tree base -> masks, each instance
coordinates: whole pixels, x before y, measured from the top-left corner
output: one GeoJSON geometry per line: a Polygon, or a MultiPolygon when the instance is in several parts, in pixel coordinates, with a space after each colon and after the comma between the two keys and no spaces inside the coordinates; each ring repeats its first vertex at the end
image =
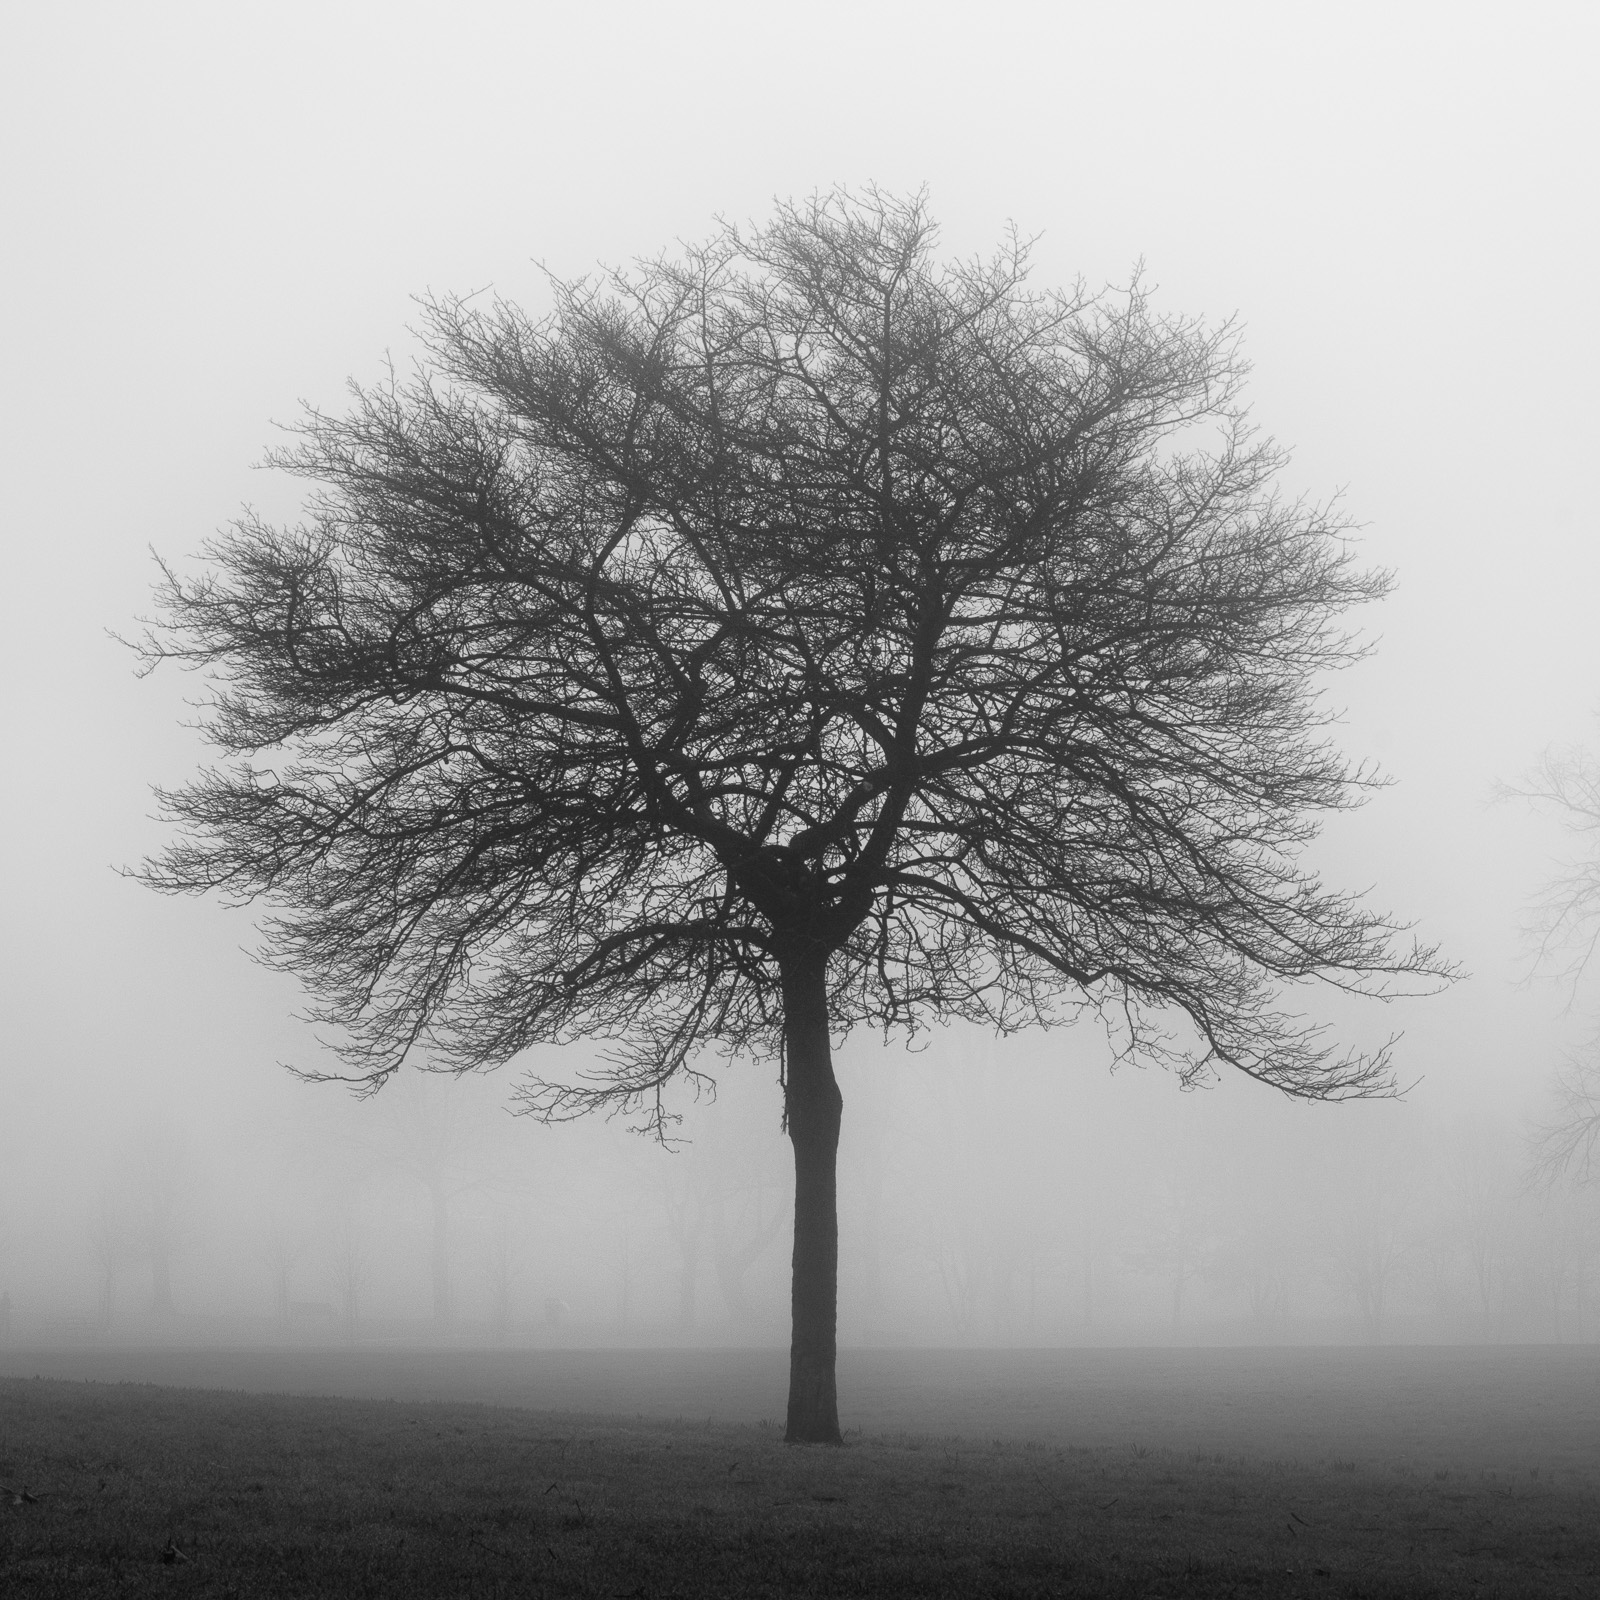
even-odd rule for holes
{"type": "Polygon", "coordinates": [[[793,1444],[843,1445],[838,1419],[836,1387],[833,1363],[804,1364],[792,1357],[785,1442],[793,1444]]]}

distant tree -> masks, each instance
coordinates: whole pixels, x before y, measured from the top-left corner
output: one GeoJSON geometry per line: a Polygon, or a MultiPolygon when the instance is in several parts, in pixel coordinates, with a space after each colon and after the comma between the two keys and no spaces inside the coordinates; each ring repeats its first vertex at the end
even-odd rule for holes
{"type": "Polygon", "coordinates": [[[230,763],[164,798],[181,835],[143,874],[156,888],[266,902],[266,959],[301,979],[340,1038],[347,1077],[377,1087],[419,1046],[461,1072],[507,1062],[534,1044],[599,1037],[611,1051],[594,1071],[526,1085],[524,1107],[549,1120],[620,1105],[662,1128],[662,1088],[710,1047],[778,1058],[796,1177],[788,1438],[836,1441],[836,1165],[841,1107],[830,1042],[862,1022],[893,1030],[959,1017],[1006,1030],[1099,1012],[1125,1055],[1169,1063],[1191,1079],[1227,1064],[1296,1096],[1334,1098],[1387,1092],[1388,1053],[1340,1054],[1280,989],[1310,979],[1367,992],[1442,969],[1383,917],[1323,885],[1300,856],[1321,813],[1352,805],[1371,781],[1327,744],[1316,679],[1363,653],[1337,619],[1388,586],[1353,562],[1338,515],[1273,491],[1282,453],[1247,423],[1234,330],[1155,315],[1139,282],[1122,294],[1029,290],[1026,247],[1014,238],[993,260],[938,265],[923,203],[831,193],[600,283],[554,282],[550,316],[444,297],[424,303],[429,369],[355,394],[347,414],[309,413],[279,465],[319,485],[304,525],[280,528],[248,515],[213,543],[192,582],[168,569],[145,652],[213,675],[206,733],[230,763]]]}
{"type": "Polygon", "coordinates": [[[1263,1163],[1252,1162],[1254,1183],[1235,1187],[1215,1204],[1216,1232],[1202,1269],[1212,1287],[1241,1301],[1257,1338],[1286,1328],[1296,1295],[1310,1269],[1311,1243],[1319,1230],[1297,1202],[1303,1192],[1285,1161],[1274,1171],[1263,1163]]]}
{"type": "Polygon", "coordinates": [[[1497,1338],[1503,1332],[1508,1296],[1508,1285],[1514,1261],[1513,1226],[1517,1201],[1515,1136],[1491,1121],[1481,1126],[1465,1125],[1447,1158],[1442,1197],[1447,1224],[1458,1242],[1466,1263],[1469,1295],[1484,1337],[1497,1338]]]}
{"type": "Polygon", "coordinates": [[[379,1159],[414,1178],[427,1192],[431,1225],[429,1259],[432,1316],[437,1326],[446,1327],[454,1321],[456,1312],[452,1265],[452,1209],[458,1200],[483,1186],[484,1175],[472,1168],[482,1154],[474,1149],[458,1107],[437,1091],[437,1085],[422,1073],[408,1076],[405,1094],[394,1099],[388,1139],[377,1152],[379,1159]]]}
{"type": "Polygon", "coordinates": [[[656,1193],[677,1260],[678,1284],[676,1327],[685,1335],[696,1328],[701,1255],[711,1208],[715,1176],[699,1163],[686,1169],[680,1166],[658,1174],[656,1193]]]}
{"type": "MultiPolygon", "coordinates": [[[[1525,800],[1544,813],[1555,817],[1580,846],[1536,896],[1528,929],[1538,965],[1556,972],[1576,987],[1600,946],[1600,762],[1583,749],[1549,750],[1539,765],[1520,784],[1503,786],[1502,796],[1525,800]]],[[[1600,1138],[1600,1032],[1596,1032],[1557,1067],[1552,1088],[1550,1113],[1533,1134],[1531,1172],[1534,1182],[1549,1183],[1568,1176],[1583,1184],[1597,1177],[1596,1151],[1600,1138]]]]}
{"type": "Polygon", "coordinates": [[[290,1324],[290,1307],[293,1299],[292,1284],[294,1269],[304,1253],[308,1242],[303,1228],[294,1226],[282,1214],[271,1217],[262,1240],[259,1253],[269,1270],[272,1281],[275,1317],[280,1329],[286,1331],[290,1324]]]}
{"type": "Polygon", "coordinates": [[[1580,847],[1538,893],[1528,927],[1540,964],[1555,965],[1565,977],[1576,980],[1585,971],[1600,946],[1600,761],[1580,747],[1547,751],[1540,764],[1517,785],[1501,787],[1504,797],[1524,800],[1559,821],[1580,847]]]}
{"type": "Polygon", "coordinates": [[[1423,1177],[1424,1158],[1417,1142],[1405,1142],[1392,1122],[1383,1128],[1349,1130],[1355,1141],[1346,1147],[1338,1168],[1338,1183],[1325,1202],[1333,1214],[1317,1239],[1331,1283],[1353,1301],[1364,1336],[1374,1343],[1382,1340],[1396,1294],[1413,1276],[1419,1260],[1417,1201],[1437,1179],[1423,1177]]]}
{"type": "Polygon", "coordinates": [[[1559,1343],[1571,1337],[1583,1343],[1587,1303],[1595,1271],[1600,1235],[1596,1223],[1593,1187],[1586,1185],[1552,1186],[1536,1196],[1529,1254],[1542,1308],[1549,1314],[1548,1337],[1559,1343]]]}
{"type": "Polygon", "coordinates": [[[151,1308],[158,1317],[174,1317],[177,1309],[173,1294],[172,1271],[186,1241],[192,1203],[190,1162],[187,1145],[181,1135],[168,1125],[147,1128],[131,1154],[128,1196],[136,1242],[149,1266],[151,1277],[151,1308]]]}
{"type": "Polygon", "coordinates": [[[1215,1198],[1199,1180],[1203,1175],[1193,1170],[1193,1163],[1180,1159],[1169,1164],[1163,1181],[1143,1198],[1141,1222],[1122,1253],[1128,1266],[1149,1274],[1164,1286],[1171,1339],[1177,1340],[1182,1332],[1184,1310],[1190,1286],[1214,1275],[1218,1266],[1218,1246],[1214,1221],[1215,1198]]]}
{"type": "Polygon", "coordinates": [[[116,1315],[118,1277],[129,1250],[130,1232],[126,1208],[108,1185],[102,1185],[96,1193],[94,1210],[89,1220],[88,1242],[97,1277],[96,1321],[101,1331],[109,1331],[116,1315]]]}
{"type": "Polygon", "coordinates": [[[508,1339],[512,1323],[515,1277],[513,1254],[509,1228],[501,1217],[490,1238],[486,1267],[486,1271],[490,1292],[490,1330],[496,1341],[503,1344],[508,1339]]]}
{"type": "Polygon", "coordinates": [[[1339,1229],[1330,1239],[1329,1252],[1336,1281],[1355,1302],[1363,1333],[1374,1343],[1382,1338],[1387,1305],[1406,1262],[1406,1243],[1394,1213],[1386,1208],[1359,1206],[1342,1218],[1339,1229]]]}
{"type": "Polygon", "coordinates": [[[752,1312],[745,1285],[749,1273],[773,1243],[788,1220],[787,1204],[770,1198],[759,1174],[744,1184],[727,1184],[713,1193],[711,1204],[712,1261],[718,1286],[728,1315],[736,1322],[746,1321],[752,1312]]]}
{"type": "Polygon", "coordinates": [[[697,1327],[702,1267],[708,1260],[727,1314],[735,1324],[747,1321],[752,1311],[746,1292],[746,1279],[789,1220],[785,1196],[772,1194],[773,1131],[770,1124],[756,1132],[727,1114],[728,1097],[720,1095],[712,1114],[705,1116],[692,1149],[674,1148],[650,1167],[646,1189],[661,1214],[678,1266],[677,1327],[684,1334],[697,1327]]]}
{"type": "Polygon", "coordinates": [[[355,1342],[360,1329],[362,1291],[367,1275],[366,1252],[363,1247],[363,1235],[359,1193],[355,1185],[347,1180],[336,1187],[332,1199],[333,1224],[329,1230],[331,1278],[337,1301],[338,1312],[347,1340],[355,1342]]]}
{"type": "Polygon", "coordinates": [[[1596,1175],[1596,1145],[1600,1138],[1600,1039],[1592,1038],[1582,1048],[1568,1053],[1556,1068],[1548,1096],[1549,1110],[1532,1132],[1530,1174],[1535,1183],[1549,1183],[1567,1177],[1581,1184],[1593,1181],[1596,1175]]]}

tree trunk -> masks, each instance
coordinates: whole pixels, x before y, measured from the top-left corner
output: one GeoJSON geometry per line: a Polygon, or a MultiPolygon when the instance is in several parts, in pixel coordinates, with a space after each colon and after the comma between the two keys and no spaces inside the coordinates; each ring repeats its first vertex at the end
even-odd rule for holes
{"type": "Polygon", "coordinates": [[[796,1180],[794,1218],[791,1363],[786,1442],[841,1443],[836,1392],[838,1230],[837,1225],[836,1160],[843,1101],[832,1068],[825,975],[826,957],[820,954],[784,966],[786,1128],[794,1151],[796,1180]]]}

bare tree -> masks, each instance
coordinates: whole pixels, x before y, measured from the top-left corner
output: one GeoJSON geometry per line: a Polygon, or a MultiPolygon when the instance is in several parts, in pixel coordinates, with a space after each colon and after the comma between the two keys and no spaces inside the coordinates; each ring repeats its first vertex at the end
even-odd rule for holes
{"type": "Polygon", "coordinates": [[[1212,1202],[1192,1170],[1184,1170],[1184,1163],[1170,1164],[1165,1182],[1145,1198],[1145,1225],[1123,1255],[1130,1266],[1166,1281],[1170,1336],[1175,1341],[1180,1337],[1185,1303],[1190,1285],[1213,1274],[1217,1263],[1217,1245],[1211,1219],[1212,1202]]]}
{"type": "MultiPolygon", "coordinates": [[[[1539,966],[1555,969],[1575,987],[1588,968],[1600,941],[1600,763],[1582,749],[1548,751],[1539,765],[1517,786],[1502,786],[1502,797],[1525,800],[1558,820],[1579,846],[1536,897],[1527,931],[1539,966]]],[[[1530,1169],[1532,1182],[1547,1184],[1569,1175],[1584,1184],[1594,1177],[1600,1130],[1600,1035],[1598,1031],[1577,1049],[1568,1053],[1555,1072],[1549,1113],[1533,1133],[1530,1169]]]]}
{"type": "Polygon", "coordinates": [[[1339,515],[1273,491],[1282,453],[1247,423],[1235,331],[1155,314],[1139,282],[1121,294],[1030,290],[1025,245],[941,267],[923,202],[829,194],[601,282],[553,282],[550,316],[444,297],[423,304],[430,368],[355,395],[346,415],[309,414],[277,464],[319,485],[304,525],[280,528],[248,515],[213,543],[192,582],[167,569],[145,662],[174,659],[213,676],[207,734],[229,763],[164,798],[181,835],[143,874],[156,888],[264,900],[267,960],[302,979],[340,1039],[348,1078],[375,1088],[420,1045],[461,1072],[506,1062],[534,1044],[593,1036],[611,1044],[594,1072],[526,1084],[524,1107],[548,1120],[621,1105],[660,1129],[665,1083],[705,1067],[704,1047],[779,1058],[795,1181],[789,1439],[836,1441],[837,1089],[830,1041],[861,1022],[893,1030],[956,1017],[1006,1030],[1099,1012],[1123,1052],[1202,1078],[1222,1064],[1312,1099],[1387,1092],[1388,1052],[1341,1054],[1281,988],[1316,979],[1364,993],[1441,970],[1430,952],[1396,942],[1396,924],[1323,885],[1302,858],[1319,814],[1354,804],[1373,780],[1330,747],[1315,680],[1363,653],[1338,617],[1386,591],[1386,577],[1355,566],[1339,515]]]}
{"type": "Polygon", "coordinates": [[[1575,981],[1588,966],[1600,941],[1600,765],[1590,753],[1578,748],[1547,751],[1540,763],[1518,786],[1502,786],[1502,797],[1522,799],[1557,819],[1580,847],[1547,882],[1535,900],[1528,928],[1541,964],[1559,963],[1564,976],[1575,981]]]}
{"type": "Polygon", "coordinates": [[[118,1280],[122,1266],[129,1252],[130,1232],[126,1209],[109,1185],[103,1185],[97,1190],[94,1210],[89,1220],[88,1243],[97,1274],[96,1321],[101,1332],[109,1331],[116,1316],[118,1280]]]}
{"type": "MultiPolygon", "coordinates": [[[[344,1136],[338,1165],[324,1199],[341,1317],[352,1327],[372,1266],[362,1213],[373,1183],[386,1173],[411,1180],[426,1197],[430,1309],[437,1329],[450,1328],[459,1317],[458,1261],[462,1203],[468,1196],[503,1198],[517,1187],[492,1136],[492,1127],[476,1116],[459,1088],[441,1082],[438,1073],[425,1070],[403,1073],[375,1113],[344,1136]]],[[[495,1297],[510,1288],[493,1267],[488,1275],[495,1297]]],[[[496,1122],[506,1124],[503,1105],[493,1108],[496,1122]]]]}
{"type": "Polygon", "coordinates": [[[1391,1123],[1377,1138],[1372,1131],[1348,1148],[1340,1169],[1340,1189],[1335,1204],[1337,1214],[1323,1231],[1324,1260],[1333,1283],[1354,1301],[1363,1333],[1372,1343],[1382,1341],[1394,1294],[1416,1263],[1417,1242],[1412,1222],[1412,1199],[1424,1187],[1415,1146],[1405,1146],[1391,1123]]]}
{"type": "Polygon", "coordinates": [[[352,1184],[345,1183],[335,1197],[335,1220],[331,1232],[331,1276],[337,1299],[338,1313],[347,1340],[353,1343],[357,1338],[360,1326],[361,1293],[367,1273],[366,1254],[364,1250],[358,1192],[352,1184]]]}
{"type": "Polygon", "coordinates": [[[1600,1137],[1600,1034],[1592,1035],[1583,1046],[1567,1053],[1555,1071],[1549,1094],[1549,1107],[1543,1119],[1534,1128],[1531,1141],[1530,1180],[1536,1184],[1552,1183],[1567,1176],[1579,1183],[1592,1182],[1596,1175],[1596,1152],[1600,1137]]]}
{"type": "Polygon", "coordinates": [[[275,1318],[281,1331],[287,1331],[291,1322],[292,1284],[294,1269],[304,1253],[308,1242],[304,1228],[294,1224],[280,1213],[271,1217],[261,1243],[259,1254],[271,1273],[275,1318]]]}
{"type": "Polygon", "coordinates": [[[173,1294],[172,1269],[184,1246],[192,1197],[190,1190],[191,1176],[187,1143],[177,1130],[166,1124],[147,1127],[130,1156],[127,1199],[139,1248],[149,1266],[151,1277],[151,1310],[159,1317],[174,1317],[177,1309],[173,1294]]]}
{"type": "Polygon", "coordinates": [[[747,1321],[751,1311],[745,1287],[747,1277],[788,1222],[788,1206],[783,1194],[773,1195],[771,1182],[776,1130],[769,1122],[756,1131],[743,1124],[728,1096],[721,1093],[702,1121],[692,1147],[673,1149],[651,1170],[649,1188],[661,1211],[679,1260],[678,1327],[684,1333],[696,1327],[701,1264],[708,1257],[727,1316],[736,1324],[747,1321]]]}
{"type": "Polygon", "coordinates": [[[697,1324],[698,1290],[703,1242],[710,1217],[715,1177],[701,1164],[687,1165],[680,1163],[658,1174],[656,1193],[678,1261],[678,1299],[676,1323],[680,1333],[691,1333],[697,1324]]]}
{"type": "Polygon", "coordinates": [[[1514,1164],[1516,1152],[1512,1140],[1496,1124],[1463,1127],[1447,1162],[1444,1187],[1448,1223],[1460,1245],[1467,1267],[1469,1291],[1484,1338],[1492,1340],[1503,1335],[1514,1247],[1511,1227],[1518,1197],[1514,1164]]]}
{"type": "Polygon", "coordinates": [[[772,1244],[789,1219],[787,1201],[770,1197],[759,1173],[746,1182],[726,1185],[713,1194],[711,1203],[712,1259],[719,1290],[729,1316],[738,1322],[749,1318],[750,1308],[745,1283],[750,1272],[772,1244]]]}
{"type": "Polygon", "coordinates": [[[486,1271],[490,1292],[490,1329],[496,1343],[507,1343],[511,1330],[515,1284],[515,1269],[509,1227],[503,1217],[497,1220],[489,1243],[486,1271]]]}
{"type": "Polygon", "coordinates": [[[1583,1343],[1588,1298],[1600,1252],[1600,1231],[1596,1228],[1595,1201],[1593,1185],[1551,1186],[1538,1196],[1538,1222],[1533,1253],[1535,1267],[1550,1316],[1550,1337],[1558,1344],[1570,1336],[1583,1343]]]}
{"type": "Polygon", "coordinates": [[[1292,1179],[1271,1188],[1272,1204],[1264,1207],[1259,1193],[1242,1192],[1222,1211],[1219,1236],[1207,1259],[1205,1273],[1218,1287],[1241,1297],[1257,1337],[1286,1329],[1297,1290],[1307,1273],[1308,1241],[1318,1233],[1297,1210],[1294,1203],[1295,1186],[1292,1179]]]}
{"type": "MultiPolygon", "coordinates": [[[[433,1321],[440,1329],[450,1326],[457,1315],[452,1267],[453,1211],[459,1199],[485,1186],[484,1153],[473,1137],[459,1106],[427,1072],[408,1073],[387,1102],[390,1111],[377,1138],[365,1140],[365,1147],[375,1164],[404,1173],[426,1190],[430,1220],[429,1275],[433,1321]]],[[[348,1223],[346,1243],[353,1249],[356,1196],[348,1184],[336,1203],[348,1223]]]]}

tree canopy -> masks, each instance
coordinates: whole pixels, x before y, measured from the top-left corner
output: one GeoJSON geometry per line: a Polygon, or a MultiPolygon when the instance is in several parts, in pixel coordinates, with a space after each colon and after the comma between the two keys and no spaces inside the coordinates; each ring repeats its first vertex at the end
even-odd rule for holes
{"type": "Polygon", "coordinates": [[[181,832],[146,874],[156,887],[265,900],[267,957],[307,985],[355,1077],[378,1083],[415,1049],[463,1071],[509,1061],[536,1043],[598,1037],[612,1052],[590,1075],[528,1086],[529,1106],[553,1118],[619,1102],[661,1117],[660,1088],[705,1046],[787,1057],[790,1131],[804,1096],[793,1083],[798,1050],[836,1103],[826,1040],[862,1023],[892,1028],[957,1017],[1008,1029],[1097,1010],[1127,1054],[1199,1074],[1227,1064],[1294,1095],[1329,1099],[1385,1090],[1387,1052],[1341,1054],[1284,993],[1308,979],[1366,992],[1441,969],[1387,918],[1322,882],[1302,857],[1320,816],[1356,802],[1372,780],[1330,744],[1318,679],[1363,653],[1341,618],[1388,587],[1354,560],[1339,513],[1274,491],[1283,453],[1249,424],[1236,330],[1156,313],[1139,281],[1121,292],[1035,290],[1018,238],[990,259],[941,263],[922,201],[831,193],[599,281],[552,281],[548,314],[447,296],[424,301],[422,370],[354,393],[346,413],[311,412],[275,463],[317,485],[305,522],[284,529],[247,516],[212,544],[200,577],[167,575],[147,660],[178,659],[214,677],[206,733],[228,762],[164,799],[181,832]]]}

